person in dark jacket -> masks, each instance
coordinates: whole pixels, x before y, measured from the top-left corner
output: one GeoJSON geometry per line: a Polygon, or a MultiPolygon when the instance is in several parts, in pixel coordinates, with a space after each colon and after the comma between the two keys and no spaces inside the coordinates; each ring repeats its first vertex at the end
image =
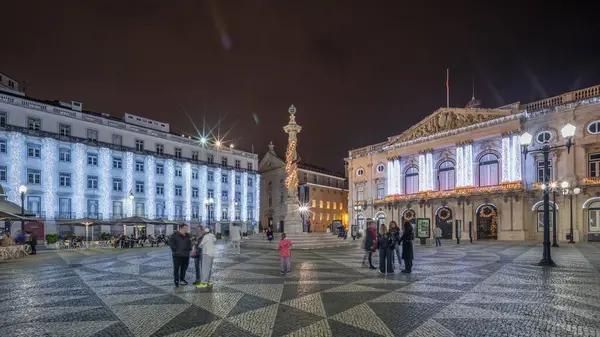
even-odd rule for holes
{"type": "Polygon", "coordinates": [[[368,256],[369,268],[372,269],[377,269],[372,263],[372,254],[377,248],[377,236],[375,226],[375,221],[368,221],[364,244],[365,253],[363,257],[362,265],[364,266],[368,256]]]}
{"type": "Polygon", "coordinates": [[[194,258],[195,273],[196,279],[194,285],[201,283],[201,278],[200,271],[201,273],[202,253],[202,249],[199,245],[204,235],[204,226],[199,226],[197,235],[193,243],[192,257],[194,258]]]}
{"type": "Polygon", "coordinates": [[[37,243],[37,236],[32,232],[30,236],[30,242],[29,242],[31,249],[31,254],[35,254],[37,253],[36,249],[37,243]]]}
{"type": "Polygon", "coordinates": [[[172,251],[174,271],[174,278],[175,286],[178,288],[179,284],[186,285],[188,284],[185,277],[189,263],[190,252],[192,249],[192,245],[190,236],[187,232],[188,226],[185,224],[181,224],[178,231],[172,234],[170,238],[170,247],[172,251]]]}
{"type": "Polygon", "coordinates": [[[384,274],[389,273],[394,273],[393,266],[392,258],[395,245],[395,240],[393,234],[389,232],[384,224],[380,224],[380,232],[378,238],[379,260],[379,272],[384,274]]]}
{"type": "Polygon", "coordinates": [[[412,270],[412,261],[414,256],[413,251],[413,247],[412,242],[414,238],[412,223],[408,222],[404,222],[404,229],[403,233],[401,237],[402,247],[402,257],[404,261],[405,265],[405,269],[400,272],[410,274],[412,270]]]}
{"type": "Polygon", "coordinates": [[[391,221],[389,224],[389,232],[393,235],[395,242],[394,248],[392,254],[392,266],[394,263],[395,257],[397,258],[398,262],[398,266],[400,267],[402,263],[401,262],[400,243],[401,231],[400,229],[395,221],[391,221]],[[394,257],[394,253],[395,251],[395,255],[394,257]]]}

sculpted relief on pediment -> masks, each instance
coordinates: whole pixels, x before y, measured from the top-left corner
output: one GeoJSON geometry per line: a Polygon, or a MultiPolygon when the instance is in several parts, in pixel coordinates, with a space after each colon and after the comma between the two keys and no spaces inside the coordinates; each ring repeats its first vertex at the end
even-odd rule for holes
{"type": "Polygon", "coordinates": [[[409,129],[393,141],[396,142],[404,142],[459,128],[475,124],[502,117],[502,115],[486,114],[457,113],[453,111],[442,111],[426,119],[409,129]]]}

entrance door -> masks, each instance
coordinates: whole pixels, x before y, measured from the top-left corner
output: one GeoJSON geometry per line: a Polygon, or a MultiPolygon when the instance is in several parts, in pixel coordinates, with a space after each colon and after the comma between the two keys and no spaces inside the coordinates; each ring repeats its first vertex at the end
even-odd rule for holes
{"type": "Polygon", "coordinates": [[[447,239],[452,239],[453,231],[453,215],[451,209],[444,207],[439,209],[436,215],[436,225],[440,227],[442,231],[442,238],[447,239]]]}
{"type": "Polygon", "coordinates": [[[284,222],[285,221],[281,220],[278,227],[279,227],[278,230],[278,231],[283,233],[284,231],[284,222]]]}
{"type": "Polygon", "coordinates": [[[477,239],[497,239],[498,223],[498,219],[497,210],[495,206],[489,204],[480,206],[477,211],[477,239]]]}

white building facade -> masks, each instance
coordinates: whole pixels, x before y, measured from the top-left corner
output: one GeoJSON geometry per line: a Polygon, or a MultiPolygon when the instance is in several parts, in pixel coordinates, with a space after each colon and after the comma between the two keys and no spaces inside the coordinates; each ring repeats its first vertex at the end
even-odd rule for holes
{"type": "Polygon", "coordinates": [[[240,223],[245,226],[259,220],[259,188],[258,159],[256,155],[233,149],[201,146],[198,140],[169,132],[169,124],[127,114],[122,119],[83,110],[81,103],[44,102],[0,89],[0,183],[4,188],[8,200],[20,204],[19,186],[26,185],[25,208],[44,220],[44,233],[55,233],[59,230],[55,224],[65,220],[84,218],[115,220],[135,215],[151,219],[161,218],[196,224],[208,222],[219,231],[220,224],[240,223]]]}
{"type": "Polygon", "coordinates": [[[574,241],[600,241],[600,85],[527,104],[516,103],[494,109],[464,108],[442,108],[398,136],[389,137],[387,141],[351,151],[347,159],[350,194],[349,211],[358,231],[364,230],[366,219],[372,218],[386,224],[393,220],[399,223],[406,221],[415,222],[417,218],[429,218],[432,232],[437,224],[442,228],[444,237],[453,239],[460,235],[463,239],[542,240],[544,227],[542,182],[550,187],[551,231],[556,223],[557,240],[564,241],[570,237],[572,224],[574,241]],[[560,132],[567,123],[576,127],[570,152],[565,146],[567,140],[560,132]],[[523,153],[519,137],[526,132],[534,137],[527,154],[523,153]],[[545,144],[552,147],[546,171],[540,150],[545,144]]]}

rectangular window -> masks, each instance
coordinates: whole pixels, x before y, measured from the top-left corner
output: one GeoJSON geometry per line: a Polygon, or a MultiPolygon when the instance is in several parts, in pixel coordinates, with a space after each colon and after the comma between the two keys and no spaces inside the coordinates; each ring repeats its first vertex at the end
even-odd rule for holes
{"type": "Polygon", "coordinates": [[[39,170],[28,169],[27,171],[28,179],[28,183],[31,184],[40,184],[41,182],[41,171],[39,170]]]}
{"type": "Polygon", "coordinates": [[[194,161],[198,161],[199,159],[199,155],[198,151],[192,151],[192,160],[194,161]]]}
{"type": "Polygon", "coordinates": [[[222,191],[221,195],[222,199],[222,201],[227,202],[228,200],[228,191],[222,191]]]}
{"type": "Polygon", "coordinates": [[[238,175],[236,175],[235,178],[235,185],[241,185],[241,177],[238,175]]]}
{"type": "Polygon", "coordinates": [[[155,209],[156,207],[156,212],[155,214],[156,218],[163,218],[164,216],[164,211],[165,207],[164,203],[159,203],[161,202],[157,203],[156,204],[155,209]]]}
{"type": "Polygon", "coordinates": [[[164,185],[162,184],[157,184],[156,187],[156,195],[162,195],[160,196],[164,195],[164,185]]]}
{"type": "Polygon", "coordinates": [[[308,175],[307,173],[303,173],[303,182],[306,183],[308,182],[308,175]]]}
{"type": "Polygon", "coordinates": [[[0,181],[7,181],[7,167],[5,166],[0,166],[0,181]]]}
{"type": "Polygon", "coordinates": [[[0,112],[0,127],[5,128],[7,124],[7,116],[5,112],[0,112]]]}
{"type": "Polygon", "coordinates": [[[248,193],[247,196],[247,204],[252,204],[253,202],[253,193],[248,193]]]}
{"type": "Polygon", "coordinates": [[[312,207],[315,208],[316,208],[316,201],[314,198],[312,201],[312,207]]]}
{"type": "Polygon", "coordinates": [[[323,202],[321,199],[319,202],[319,208],[321,208],[322,210],[323,206],[323,202]]]}
{"type": "Polygon", "coordinates": [[[199,189],[195,187],[193,187],[192,190],[192,198],[198,198],[199,196],[199,189]]]}
{"type": "Polygon", "coordinates": [[[156,164],[156,174],[159,175],[164,175],[164,165],[162,164],[156,164]]]}
{"type": "Polygon", "coordinates": [[[208,189],[207,192],[207,198],[209,199],[214,198],[214,190],[210,189],[208,189]]]}
{"type": "Polygon", "coordinates": [[[378,183],[376,186],[376,198],[379,199],[380,199],[384,197],[384,184],[382,183],[378,183]]]}
{"type": "Polygon", "coordinates": [[[591,153],[593,154],[589,154],[589,166],[588,164],[589,170],[589,177],[600,177],[600,153],[591,153]]]}
{"type": "Polygon", "coordinates": [[[228,164],[228,158],[226,157],[222,157],[222,160],[221,165],[223,166],[227,166],[228,164]]]}
{"type": "Polygon", "coordinates": [[[113,201],[112,213],[112,217],[110,217],[114,219],[121,218],[123,215],[123,205],[121,201],[113,201]]]}
{"type": "Polygon", "coordinates": [[[596,207],[592,207],[588,209],[589,225],[589,232],[600,232],[600,208],[596,207]]]}
{"type": "Polygon", "coordinates": [[[97,154],[88,153],[87,156],[87,163],[88,165],[97,166],[98,164],[98,158],[97,154]]]}
{"type": "Polygon", "coordinates": [[[136,161],[135,166],[135,171],[138,172],[144,172],[144,162],[140,161],[136,161]]]}
{"type": "Polygon", "coordinates": [[[182,196],[182,187],[180,186],[175,186],[175,196],[182,196]]]}
{"type": "Polygon", "coordinates": [[[228,209],[227,207],[223,207],[222,210],[222,220],[228,220],[228,209]]]}
{"type": "Polygon", "coordinates": [[[41,119],[32,117],[29,117],[28,120],[28,128],[31,130],[37,131],[41,130],[41,119]]]}
{"type": "Polygon", "coordinates": [[[117,157],[113,157],[113,168],[116,169],[122,169],[122,159],[117,157]]]}
{"type": "Polygon", "coordinates": [[[143,151],[144,149],[144,141],[142,140],[135,140],[135,146],[137,151],[143,151]]]}
{"type": "Polygon", "coordinates": [[[209,164],[213,164],[214,162],[214,155],[210,154],[208,154],[207,157],[207,161],[209,164]]]}
{"type": "Polygon", "coordinates": [[[221,182],[224,183],[228,183],[228,175],[226,174],[222,174],[222,177],[221,182]]]}
{"type": "Polygon", "coordinates": [[[136,181],[135,185],[136,193],[143,194],[144,192],[144,182],[138,181],[136,181]]]}
{"type": "Polygon", "coordinates": [[[182,158],[182,149],[180,148],[175,148],[175,157],[178,158],[182,158]]]}
{"type": "Polygon", "coordinates": [[[87,188],[90,189],[98,189],[98,177],[94,176],[88,176],[87,179],[87,188]]]}
{"type": "Polygon", "coordinates": [[[335,202],[331,203],[333,204],[333,210],[336,210],[337,208],[337,203],[335,202]]]}
{"type": "Polygon", "coordinates": [[[59,186],[62,187],[70,187],[71,185],[71,175],[70,173],[66,173],[60,172],[59,175],[59,186]]]}
{"type": "Polygon", "coordinates": [[[253,164],[252,162],[248,162],[247,165],[247,169],[249,170],[253,170],[253,164]]]}
{"type": "Polygon", "coordinates": [[[59,149],[59,161],[64,162],[71,162],[71,151],[68,149],[59,149]]]}
{"type": "Polygon", "coordinates": [[[194,180],[198,180],[199,174],[197,170],[192,170],[192,179],[194,180]]]}
{"type": "Polygon", "coordinates": [[[313,177],[313,183],[317,184],[318,182],[318,178],[315,174],[313,177]]]}
{"type": "Polygon", "coordinates": [[[235,192],[235,197],[234,201],[239,203],[240,201],[241,203],[241,192],[235,192]]]}
{"type": "Polygon", "coordinates": [[[4,139],[0,139],[0,153],[2,153],[6,154],[7,152],[7,141],[4,139]]]}
{"type": "Polygon", "coordinates": [[[280,203],[284,203],[285,199],[285,197],[284,193],[281,193],[280,196],[280,203]]]}
{"type": "Polygon", "coordinates": [[[118,146],[122,146],[122,137],[121,135],[113,134],[113,144],[118,146]]]}
{"type": "Polygon", "coordinates": [[[548,182],[552,181],[552,164],[549,160],[548,162],[548,168],[544,177],[544,161],[538,161],[537,164],[537,182],[539,183],[548,182]]]}
{"type": "Polygon", "coordinates": [[[156,153],[160,155],[164,154],[164,145],[160,144],[156,144],[156,153]]]}
{"type": "Polygon", "coordinates": [[[328,200],[326,203],[326,209],[330,209],[330,203],[328,200]]]}
{"type": "Polygon", "coordinates": [[[181,177],[182,175],[182,171],[181,167],[175,167],[175,176],[177,177],[181,177]]]}
{"type": "Polygon", "coordinates": [[[248,179],[247,185],[249,186],[247,187],[252,187],[253,185],[253,180],[250,176],[248,179]]]}
{"type": "Polygon", "coordinates": [[[342,210],[343,209],[342,204],[340,201],[339,205],[339,209],[342,210]]]}
{"type": "Polygon", "coordinates": [[[91,129],[87,129],[87,139],[91,141],[98,141],[98,131],[96,130],[91,129]]]}
{"type": "Polygon", "coordinates": [[[327,184],[328,186],[332,186],[331,183],[331,178],[328,177],[327,180],[327,184]]]}
{"type": "Polygon", "coordinates": [[[113,179],[113,191],[122,191],[123,184],[121,179],[113,179]]]}
{"type": "Polygon", "coordinates": [[[35,158],[40,158],[41,154],[41,146],[36,144],[28,144],[28,157],[35,158]]]}
{"type": "MultiPolygon", "coordinates": [[[[358,186],[357,189],[357,200],[360,201],[365,200],[364,197],[364,191],[363,186],[358,186]]],[[[407,193],[408,195],[408,192],[407,193]]]]}
{"type": "Polygon", "coordinates": [[[207,181],[212,182],[214,181],[214,173],[212,171],[208,171],[207,174],[207,181]]]}
{"type": "Polygon", "coordinates": [[[240,169],[241,167],[241,161],[239,160],[235,160],[235,167],[236,169],[240,169]]]}
{"type": "Polygon", "coordinates": [[[71,136],[71,126],[66,124],[59,124],[59,134],[62,136],[71,136]]]}

